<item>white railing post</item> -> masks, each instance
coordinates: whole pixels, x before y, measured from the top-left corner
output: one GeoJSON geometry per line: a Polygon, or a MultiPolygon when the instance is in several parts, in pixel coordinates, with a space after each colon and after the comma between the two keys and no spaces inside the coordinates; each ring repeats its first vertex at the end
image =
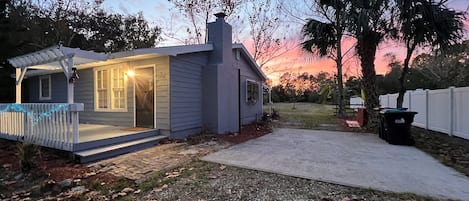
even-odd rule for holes
{"type": "Polygon", "coordinates": [[[453,125],[454,123],[454,89],[456,87],[452,86],[448,88],[449,100],[449,132],[449,136],[451,136],[453,135],[454,127],[453,125]]]}
{"type": "Polygon", "coordinates": [[[23,80],[20,80],[21,76],[21,68],[16,68],[16,75],[15,73],[16,79],[16,104],[20,104],[21,102],[21,81],[23,80]]]}
{"type": "Polygon", "coordinates": [[[68,58],[66,61],[66,63],[68,70],[66,73],[67,83],[67,101],[70,105],[70,103],[74,103],[74,83],[70,81],[70,79],[72,76],[73,72],[72,67],[73,69],[73,58],[68,58]]]}
{"type": "Polygon", "coordinates": [[[79,140],[79,127],[78,129],[79,121],[79,112],[84,110],[84,106],[83,103],[75,103],[73,104],[69,104],[69,110],[71,115],[72,131],[72,146],[80,141],[79,140]]]}
{"type": "Polygon", "coordinates": [[[21,140],[22,137],[27,142],[43,146],[69,151],[73,151],[74,144],[79,142],[79,112],[84,110],[83,103],[67,104],[69,103],[27,103],[25,104],[0,104],[0,137],[12,140],[21,140]]]}

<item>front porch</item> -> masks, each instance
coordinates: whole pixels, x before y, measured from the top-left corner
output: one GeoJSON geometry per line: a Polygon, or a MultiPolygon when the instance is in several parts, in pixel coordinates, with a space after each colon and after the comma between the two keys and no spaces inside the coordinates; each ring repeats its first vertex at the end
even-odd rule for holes
{"type": "MultiPolygon", "coordinates": [[[[122,124],[122,121],[109,120],[117,116],[121,119],[129,120],[131,115],[120,117],[123,113],[131,114],[134,109],[133,116],[139,116],[138,110],[131,107],[143,104],[132,103],[133,99],[126,90],[126,75],[121,68],[117,68],[102,70],[103,76],[112,73],[120,76],[116,78],[104,77],[100,79],[109,81],[101,85],[106,86],[100,107],[92,100],[98,95],[89,93],[95,91],[94,75],[87,73],[97,64],[101,65],[108,60],[110,55],[106,54],[65,47],[59,45],[16,57],[7,60],[16,70],[16,104],[0,104],[0,138],[30,143],[42,146],[71,152],[81,161],[97,160],[155,145],[160,140],[167,136],[159,136],[159,129],[126,128],[117,126],[89,124],[80,124],[79,114],[82,113],[82,121],[88,123],[123,125],[131,126],[148,124],[139,124],[139,118],[135,118],[133,123],[122,124]],[[28,95],[37,94],[33,98],[29,96],[31,103],[22,103],[22,83],[25,78],[31,78],[42,75],[37,79],[38,85],[38,91],[28,91],[28,95]],[[89,113],[95,108],[104,109],[123,110],[116,113],[110,113],[106,110],[89,113]],[[84,70],[83,81],[79,81],[79,69],[84,70]],[[65,80],[53,75],[63,71],[65,80]],[[76,85],[81,86],[76,96],[76,85]],[[117,86],[112,89],[107,86],[117,86]],[[127,103],[131,109],[127,110],[127,103]],[[114,98],[111,94],[117,94],[114,98]]],[[[156,86],[146,87],[152,89],[156,86]]],[[[153,120],[148,125],[157,121],[153,120]]]]}
{"type": "Polygon", "coordinates": [[[159,130],[155,129],[141,128],[133,128],[108,125],[86,124],[79,124],[78,112],[83,110],[82,104],[52,103],[24,103],[22,104],[0,104],[0,138],[31,143],[42,146],[61,150],[71,152],[82,162],[96,160],[144,148],[148,146],[157,144],[159,140],[167,137],[165,136],[159,136],[159,130]]]}
{"type": "Polygon", "coordinates": [[[133,128],[117,126],[108,125],[88,124],[79,124],[79,143],[84,143],[94,141],[119,137],[136,134],[144,132],[152,131],[156,131],[158,130],[147,128],[133,128]]]}

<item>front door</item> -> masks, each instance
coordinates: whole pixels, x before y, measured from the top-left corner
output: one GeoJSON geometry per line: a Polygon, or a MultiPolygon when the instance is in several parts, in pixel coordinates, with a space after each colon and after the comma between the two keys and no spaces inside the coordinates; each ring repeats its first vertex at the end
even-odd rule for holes
{"type": "Polygon", "coordinates": [[[135,99],[136,121],[136,126],[141,127],[154,128],[154,70],[152,66],[147,68],[142,68],[136,69],[135,84],[135,99]]]}

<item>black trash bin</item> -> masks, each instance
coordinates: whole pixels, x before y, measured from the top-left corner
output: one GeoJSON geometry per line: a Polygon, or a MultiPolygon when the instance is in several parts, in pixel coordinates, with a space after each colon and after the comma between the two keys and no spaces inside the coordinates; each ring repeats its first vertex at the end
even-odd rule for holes
{"type": "Polygon", "coordinates": [[[388,109],[380,111],[380,129],[379,136],[386,141],[391,144],[400,145],[413,145],[414,142],[411,136],[411,125],[413,121],[414,117],[417,112],[407,111],[404,109],[388,109]]]}

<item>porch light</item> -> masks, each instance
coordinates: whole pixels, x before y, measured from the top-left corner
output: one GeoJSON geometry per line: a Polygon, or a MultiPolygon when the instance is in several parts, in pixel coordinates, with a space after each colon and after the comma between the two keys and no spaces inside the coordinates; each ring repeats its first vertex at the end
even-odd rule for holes
{"type": "Polygon", "coordinates": [[[126,74],[126,75],[130,77],[134,77],[135,76],[135,72],[131,70],[128,70],[126,74]]]}

